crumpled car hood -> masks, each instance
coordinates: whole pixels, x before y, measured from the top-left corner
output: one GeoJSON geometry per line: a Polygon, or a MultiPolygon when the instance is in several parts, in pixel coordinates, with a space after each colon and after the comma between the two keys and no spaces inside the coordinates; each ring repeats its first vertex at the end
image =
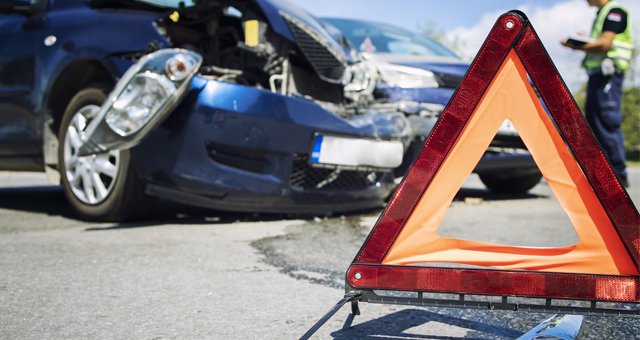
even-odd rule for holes
{"type": "Polygon", "coordinates": [[[327,39],[327,42],[331,47],[339,49],[344,54],[339,43],[334,40],[332,36],[317,19],[301,7],[285,0],[254,0],[262,9],[276,32],[293,42],[296,42],[280,13],[283,12],[292,16],[301,21],[318,32],[320,34],[327,39]]]}
{"type": "Polygon", "coordinates": [[[373,57],[377,60],[387,62],[393,64],[419,68],[431,71],[435,73],[441,73],[463,77],[471,64],[456,58],[436,56],[427,56],[391,53],[375,53],[373,57]]]}

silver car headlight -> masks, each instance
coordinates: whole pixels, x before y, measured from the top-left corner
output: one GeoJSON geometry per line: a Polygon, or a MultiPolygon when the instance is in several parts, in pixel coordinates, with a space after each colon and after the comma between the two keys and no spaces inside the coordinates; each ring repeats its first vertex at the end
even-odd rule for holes
{"type": "Polygon", "coordinates": [[[111,100],[111,105],[106,114],[106,122],[112,130],[122,136],[128,136],[138,131],[154,117],[165,112],[170,108],[171,99],[179,96],[186,90],[187,78],[190,80],[197,70],[203,58],[198,54],[187,50],[168,49],[158,51],[142,58],[134,68],[129,70],[118,84],[106,104],[111,100]]]}
{"type": "Polygon", "coordinates": [[[362,61],[349,65],[346,70],[345,75],[345,82],[344,93],[346,97],[357,103],[358,103],[363,96],[373,99],[372,95],[375,89],[376,80],[378,75],[377,69],[374,63],[363,59],[362,61]]]}
{"type": "Polygon", "coordinates": [[[391,86],[405,88],[432,88],[439,87],[439,84],[433,72],[426,70],[412,67],[395,65],[384,63],[378,63],[378,71],[382,79],[391,86]]]}
{"type": "Polygon", "coordinates": [[[109,127],[115,132],[122,136],[128,136],[140,130],[155,114],[159,112],[164,103],[176,92],[176,86],[166,77],[154,73],[148,72],[140,74],[136,74],[113,104],[111,108],[106,115],[106,121],[109,127]]]}
{"type": "Polygon", "coordinates": [[[189,87],[192,79],[202,63],[202,56],[192,51],[180,49],[163,49],[145,56],[125,73],[101,108],[99,113],[90,123],[86,130],[84,144],[79,151],[79,156],[103,152],[108,150],[129,148],[137,144],[154,128],[161,123],[180,102],[189,87]]]}
{"type": "Polygon", "coordinates": [[[345,73],[350,79],[350,81],[345,81],[345,91],[361,91],[366,90],[371,87],[372,83],[374,86],[376,69],[372,63],[365,61],[350,65],[345,73]]]}

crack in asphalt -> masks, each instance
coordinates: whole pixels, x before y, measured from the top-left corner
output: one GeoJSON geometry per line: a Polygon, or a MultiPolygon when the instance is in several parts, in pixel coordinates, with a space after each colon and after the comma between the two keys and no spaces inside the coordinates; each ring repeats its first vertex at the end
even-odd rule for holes
{"type": "Polygon", "coordinates": [[[356,216],[335,218],[316,219],[287,227],[285,235],[273,236],[254,241],[250,244],[264,256],[263,262],[280,269],[280,272],[298,280],[306,280],[313,283],[344,290],[344,275],[353,258],[366,238],[367,229],[360,224],[360,218],[356,216]],[[341,272],[332,268],[345,268],[341,272]],[[313,252],[306,251],[314,248],[313,252]]]}
{"type": "MultiPolygon", "coordinates": [[[[314,219],[286,227],[284,235],[267,237],[251,242],[251,246],[264,256],[263,262],[277,268],[282,273],[298,280],[304,280],[312,283],[343,290],[346,270],[364,242],[369,230],[361,225],[361,217],[354,217],[314,219]]],[[[336,339],[370,338],[389,337],[441,339],[514,339],[522,335],[540,322],[549,317],[549,314],[503,311],[495,311],[443,308],[421,308],[417,309],[398,307],[396,312],[353,326],[347,326],[331,334],[336,339]],[[428,324],[433,326],[433,321],[464,328],[466,334],[460,337],[426,336],[412,333],[412,328],[428,324]]],[[[640,340],[640,320],[627,318],[603,317],[586,316],[582,339],[631,339],[640,340]]],[[[626,308],[620,304],[611,308],[626,308]]],[[[481,299],[490,299],[490,297],[475,297],[481,299]]]]}

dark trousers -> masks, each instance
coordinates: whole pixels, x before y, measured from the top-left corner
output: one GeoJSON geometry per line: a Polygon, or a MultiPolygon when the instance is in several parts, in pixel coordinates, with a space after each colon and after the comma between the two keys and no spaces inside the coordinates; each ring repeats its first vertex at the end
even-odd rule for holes
{"type": "Polygon", "coordinates": [[[601,74],[590,74],[587,91],[586,118],[605,154],[609,159],[613,168],[620,177],[626,177],[625,150],[623,136],[620,126],[622,117],[621,112],[622,85],[624,74],[616,74],[606,77],[601,74]]]}

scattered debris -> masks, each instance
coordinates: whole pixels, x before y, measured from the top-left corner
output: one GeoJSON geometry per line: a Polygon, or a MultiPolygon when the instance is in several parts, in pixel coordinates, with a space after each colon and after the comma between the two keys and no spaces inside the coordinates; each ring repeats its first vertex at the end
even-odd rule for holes
{"type": "Polygon", "coordinates": [[[473,197],[466,197],[464,201],[465,201],[466,204],[471,205],[478,205],[483,203],[485,201],[481,198],[473,197]]]}

